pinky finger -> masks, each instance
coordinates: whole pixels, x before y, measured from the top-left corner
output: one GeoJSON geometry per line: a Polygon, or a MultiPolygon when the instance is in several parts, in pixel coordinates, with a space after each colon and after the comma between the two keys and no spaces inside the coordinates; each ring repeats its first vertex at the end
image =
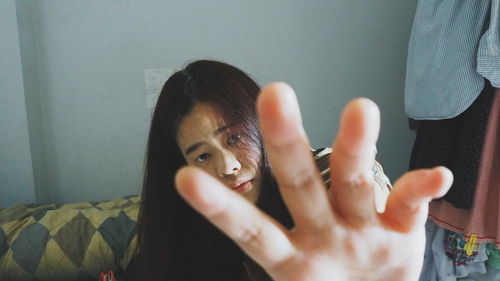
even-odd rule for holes
{"type": "Polygon", "coordinates": [[[385,212],[380,215],[382,222],[389,228],[401,232],[406,233],[411,231],[419,224],[423,225],[427,217],[428,203],[433,199],[444,196],[451,186],[453,179],[453,174],[446,168],[441,166],[430,169],[426,169],[411,171],[402,176],[394,185],[394,189],[389,196],[387,203],[385,212]]]}

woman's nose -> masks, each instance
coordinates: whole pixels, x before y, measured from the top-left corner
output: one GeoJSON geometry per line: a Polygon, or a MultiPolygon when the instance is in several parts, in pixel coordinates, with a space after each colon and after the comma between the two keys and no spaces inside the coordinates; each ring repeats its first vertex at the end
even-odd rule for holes
{"type": "Polygon", "coordinates": [[[241,164],[233,153],[229,152],[222,152],[220,158],[219,164],[217,168],[217,176],[222,177],[235,174],[241,169],[241,164]]]}

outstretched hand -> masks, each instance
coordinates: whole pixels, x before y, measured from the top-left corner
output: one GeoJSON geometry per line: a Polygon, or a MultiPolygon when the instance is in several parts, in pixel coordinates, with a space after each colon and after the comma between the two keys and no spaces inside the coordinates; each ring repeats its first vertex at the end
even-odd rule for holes
{"type": "Polygon", "coordinates": [[[257,108],[266,150],[283,198],[293,219],[295,228],[288,230],[241,196],[198,168],[186,167],[179,171],[176,180],[178,191],[190,204],[237,243],[246,253],[263,267],[275,281],[372,280],[395,281],[418,280],[423,260],[425,241],[424,226],[430,200],[445,195],[453,180],[451,172],[443,167],[408,172],[398,180],[389,196],[383,213],[376,213],[374,198],[374,182],[371,170],[374,159],[373,148],[378,137],[380,122],[378,107],[371,101],[363,98],[352,100],[343,111],[338,135],[333,144],[333,151],[330,163],[331,183],[330,190],[326,189],[313,160],[308,140],[302,125],[298,104],[293,90],[285,83],[273,83],[263,89],[258,101],[257,108]]]}

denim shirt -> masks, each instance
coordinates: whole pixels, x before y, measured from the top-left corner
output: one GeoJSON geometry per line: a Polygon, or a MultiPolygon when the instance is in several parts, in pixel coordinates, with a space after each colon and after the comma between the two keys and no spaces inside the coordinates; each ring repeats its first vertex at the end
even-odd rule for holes
{"type": "Polygon", "coordinates": [[[488,79],[494,87],[500,88],[500,0],[419,0],[413,25],[408,51],[407,67],[405,91],[405,111],[410,118],[421,120],[436,120],[456,117],[470,106],[482,91],[485,83],[484,78],[488,79]]]}

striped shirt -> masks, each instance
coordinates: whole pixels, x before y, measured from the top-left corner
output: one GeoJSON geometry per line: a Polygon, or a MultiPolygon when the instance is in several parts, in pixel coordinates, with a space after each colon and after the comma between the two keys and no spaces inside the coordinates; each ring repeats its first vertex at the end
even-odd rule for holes
{"type": "Polygon", "coordinates": [[[485,83],[484,78],[488,79],[494,87],[500,88],[500,0],[419,0],[413,25],[408,51],[407,67],[405,91],[405,109],[408,116],[414,119],[438,120],[456,117],[470,106],[481,92],[485,83]]]}
{"type": "MultiPolygon", "coordinates": [[[[373,187],[374,191],[375,202],[376,208],[378,212],[383,212],[385,208],[385,204],[390,192],[392,188],[391,182],[385,174],[381,165],[381,164],[376,161],[375,160],[372,166],[372,171],[374,183],[373,187]]],[[[330,173],[329,162],[332,152],[332,148],[321,148],[313,151],[313,158],[325,184],[328,188],[330,184],[330,173]]],[[[376,155],[376,148],[374,152],[376,155]]]]}

